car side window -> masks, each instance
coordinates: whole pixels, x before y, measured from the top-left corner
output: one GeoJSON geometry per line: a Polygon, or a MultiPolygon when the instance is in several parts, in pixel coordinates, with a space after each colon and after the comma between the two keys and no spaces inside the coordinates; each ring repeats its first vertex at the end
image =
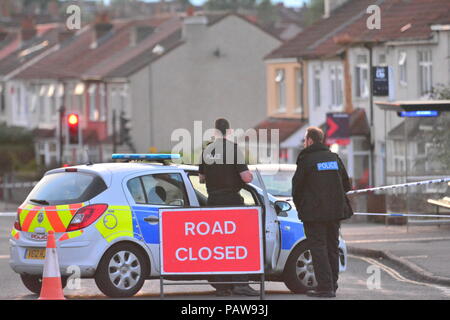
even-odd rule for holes
{"type": "Polygon", "coordinates": [[[247,190],[243,189],[241,189],[239,193],[243,197],[244,201],[244,204],[247,206],[253,206],[257,205],[255,200],[252,194],[252,193],[247,190]]]}
{"type": "MultiPolygon", "coordinates": [[[[206,184],[202,184],[200,183],[198,174],[192,173],[190,173],[189,176],[190,182],[191,180],[192,185],[196,192],[197,197],[201,206],[206,206],[206,202],[208,197],[207,189],[206,188],[206,184]]],[[[243,197],[244,201],[244,205],[249,206],[253,206],[257,205],[257,203],[252,193],[249,191],[245,189],[241,189],[239,193],[243,197]]]]}
{"type": "Polygon", "coordinates": [[[141,181],[140,177],[139,177],[131,179],[127,182],[127,186],[135,202],[139,204],[144,204],[146,203],[146,199],[143,187],[141,181]]]}
{"type": "Polygon", "coordinates": [[[162,174],[157,174],[141,176],[130,180],[127,185],[136,203],[141,203],[153,205],[185,206],[189,204],[188,199],[183,180],[181,175],[176,173],[167,173],[162,174]]]}

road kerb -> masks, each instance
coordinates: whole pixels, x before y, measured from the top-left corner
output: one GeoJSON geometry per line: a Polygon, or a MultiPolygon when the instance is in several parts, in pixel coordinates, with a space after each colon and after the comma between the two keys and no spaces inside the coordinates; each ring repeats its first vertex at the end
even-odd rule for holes
{"type": "Polygon", "coordinates": [[[421,280],[428,283],[450,286],[450,278],[435,275],[430,272],[403,258],[397,256],[388,251],[379,250],[349,246],[347,246],[348,253],[372,258],[381,258],[385,259],[406,270],[413,274],[421,280]]]}

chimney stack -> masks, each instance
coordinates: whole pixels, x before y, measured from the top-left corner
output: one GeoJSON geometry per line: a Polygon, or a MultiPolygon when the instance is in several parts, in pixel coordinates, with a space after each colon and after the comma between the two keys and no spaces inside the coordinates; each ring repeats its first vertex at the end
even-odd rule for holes
{"type": "Polygon", "coordinates": [[[95,37],[94,41],[97,41],[104,36],[111,30],[112,30],[113,26],[110,22],[109,14],[107,12],[103,12],[98,15],[97,16],[95,20],[95,27],[94,25],[95,31],[95,37]]]}
{"type": "Polygon", "coordinates": [[[208,24],[208,19],[206,16],[202,15],[189,15],[184,18],[183,22],[182,35],[183,38],[189,40],[194,40],[198,38],[201,38],[202,36],[203,31],[205,31],[208,24]]]}
{"type": "Polygon", "coordinates": [[[329,18],[332,12],[339,7],[346,3],[349,0],[324,0],[324,13],[323,18],[329,18]]]}
{"type": "Polygon", "coordinates": [[[25,17],[21,22],[21,30],[20,32],[21,36],[21,40],[22,42],[27,41],[31,39],[36,36],[37,32],[37,30],[34,23],[34,19],[31,17],[25,17]]]}

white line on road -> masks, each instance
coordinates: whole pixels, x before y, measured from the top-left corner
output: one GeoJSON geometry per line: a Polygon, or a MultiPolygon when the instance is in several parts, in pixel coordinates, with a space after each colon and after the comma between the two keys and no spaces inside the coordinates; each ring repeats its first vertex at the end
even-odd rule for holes
{"type": "Polygon", "coordinates": [[[364,261],[369,264],[378,266],[379,267],[393,278],[398,281],[404,282],[416,285],[419,285],[431,287],[439,290],[443,292],[445,296],[450,296],[450,288],[428,283],[411,280],[408,279],[399,274],[397,271],[385,265],[374,259],[370,258],[351,255],[349,253],[348,257],[359,259],[364,261]]]}
{"type": "Polygon", "coordinates": [[[8,255],[0,255],[0,259],[8,259],[11,257],[8,255]]]}
{"type": "Polygon", "coordinates": [[[17,213],[15,212],[0,212],[0,217],[12,217],[16,216],[17,213]]]}
{"type": "Polygon", "coordinates": [[[430,237],[428,238],[415,238],[395,239],[377,239],[357,240],[346,240],[347,245],[348,244],[354,244],[373,243],[378,243],[393,242],[391,243],[400,242],[410,242],[431,241],[437,241],[450,240],[450,237],[430,237]]]}

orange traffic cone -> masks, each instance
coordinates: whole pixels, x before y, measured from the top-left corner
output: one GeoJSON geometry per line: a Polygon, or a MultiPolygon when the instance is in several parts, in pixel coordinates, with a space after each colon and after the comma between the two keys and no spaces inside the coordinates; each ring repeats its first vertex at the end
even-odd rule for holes
{"type": "Polygon", "coordinates": [[[65,300],[63,293],[57,253],[56,248],[56,243],[54,233],[54,231],[49,231],[48,235],[45,260],[44,265],[41,290],[39,300],[65,300]]]}

